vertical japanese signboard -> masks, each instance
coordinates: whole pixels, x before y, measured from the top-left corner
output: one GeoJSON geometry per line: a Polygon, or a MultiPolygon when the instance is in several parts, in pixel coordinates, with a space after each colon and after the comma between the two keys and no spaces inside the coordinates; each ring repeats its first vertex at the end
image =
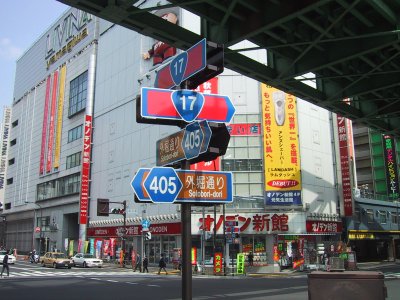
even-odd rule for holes
{"type": "Polygon", "coordinates": [[[219,252],[216,252],[214,255],[214,261],[213,259],[214,265],[214,274],[218,274],[222,273],[223,269],[223,254],[219,252]]]}
{"type": "Polygon", "coordinates": [[[399,198],[399,186],[398,167],[396,155],[395,142],[394,138],[388,135],[382,135],[383,143],[384,154],[385,164],[385,168],[387,187],[387,193],[389,198],[394,200],[399,198]]]}
{"type": "Polygon", "coordinates": [[[349,162],[348,137],[346,129],[347,124],[346,123],[346,118],[341,116],[337,115],[338,140],[339,148],[340,160],[340,164],[342,176],[343,202],[344,214],[346,216],[352,216],[353,212],[352,195],[351,188],[350,167],[349,162]]]}
{"type": "Polygon", "coordinates": [[[264,150],[265,194],[265,201],[266,205],[301,205],[301,170],[299,153],[298,130],[296,99],[294,96],[287,94],[272,87],[263,84],[261,85],[262,97],[262,121],[264,150]]]}
{"type": "Polygon", "coordinates": [[[89,179],[90,171],[91,149],[92,123],[92,116],[86,114],[85,119],[84,132],[83,141],[82,164],[81,180],[80,207],[80,213],[79,224],[87,224],[88,209],[89,193],[89,179]]]}
{"type": "Polygon", "coordinates": [[[50,98],[51,77],[50,75],[49,75],[46,80],[46,88],[45,97],[44,112],[43,116],[42,133],[41,147],[40,160],[39,174],[42,175],[44,174],[45,164],[46,143],[47,133],[47,126],[48,114],[50,98]]]}
{"type": "Polygon", "coordinates": [[[54,132],[55,124],[56,112],[57,100],[58,78],[58,71],[55,71],[53,77],[52,95],[49,126],[48,145],[47,157],[46,166],[46,172],[48,173],[52,171],[53,155],[54,132]]]}

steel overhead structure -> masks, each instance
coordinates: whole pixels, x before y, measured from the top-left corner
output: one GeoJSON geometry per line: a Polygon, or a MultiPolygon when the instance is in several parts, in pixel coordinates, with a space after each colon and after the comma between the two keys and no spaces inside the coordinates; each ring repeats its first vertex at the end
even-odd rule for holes
{"type": "Polygon", "coordinates": [[[141,5],[147,1],[119,0],[57,0],[62,3],[75,7],[112,22],[167,43],[183,50],[187,50],[202,38],[225,46],[225,67],[244,75],[277,88],[351,119],[355,122],[398,137],[400,136],[400,19],[398,15],[400,8],[400,0],[331,0],[309,1],[243,0],[170,0],[170,4],[162,6],[141,8],[135,5],[141,5]],[[179,6],[201,17],[202,32],[201,36],[164,20],[150,13],[154,10],[179,6]],[[267,65],[245,56],[247,50],[266,50],[267,65]],[[245,40],[250,41],[255,47],[243,49],[233,49],[234,44],[245,40]],[[306,80],[315,82],[316,88],[309,86],[306,80]],[[344,99],[350,99],[345,104],[344,99]]]}

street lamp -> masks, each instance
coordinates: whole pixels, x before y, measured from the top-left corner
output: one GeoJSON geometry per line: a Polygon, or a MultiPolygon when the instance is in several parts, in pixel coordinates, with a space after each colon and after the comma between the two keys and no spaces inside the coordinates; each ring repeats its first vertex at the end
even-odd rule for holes
{"type": "MultiPolygon", "coordinates": [[[[42,206],[39,204],[35,202],[24,201],[26,202],[24,203],[30,203],[34,204],[38,206],[40,211],[40,224],[39,241],[39,251],[38,253],[40,258],[41,252],[42,235],[42,228],[43,230],[42,225],[43,220],[42,217],[43,217],[42,214],[42,206]]],[[[35,211],[35,219],[36,217],[36,209],[35,211]]]]}

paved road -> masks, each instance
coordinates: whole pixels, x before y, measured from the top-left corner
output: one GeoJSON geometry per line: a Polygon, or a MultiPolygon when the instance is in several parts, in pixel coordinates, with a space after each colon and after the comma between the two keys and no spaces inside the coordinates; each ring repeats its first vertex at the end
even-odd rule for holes
{"type": "MultiPolygon", "coordinates": [[[[60,269],[44,268],[38,265],[21,262],[11,266],[11,278],[0,279],[0,289],[2,298],[9,300],[14,299],[26,299],[28,295],[32,299],[44,299],[59,300],[84,299],[109,300],[111,296],[113,300],[122,299],[159,299],[176,300],[181,299],[181,278],[177,275],[158,275],[154,272],[147,274],[135,273],[130,269],[123,269],[107,266],[102,269],[86,269],[82,268],[60,269]]],[[[275,300],[308,300],[307,274],[300,275],[287,277],[277,276],[255,277],[234,277],[194,276],[192,283],[192,294],[194,300],[216,299],[225,298],[235,300],[243,299],[252,300],[270,299],[275,300]]],[[[389,279],[396,274],[396,278],[400,278],[400,271],[399,266],[390,266],[378,267],[387,273],[385,283],[389,292],[389,300],[398,300],[400,293],[400,279],[389,279]]]]}

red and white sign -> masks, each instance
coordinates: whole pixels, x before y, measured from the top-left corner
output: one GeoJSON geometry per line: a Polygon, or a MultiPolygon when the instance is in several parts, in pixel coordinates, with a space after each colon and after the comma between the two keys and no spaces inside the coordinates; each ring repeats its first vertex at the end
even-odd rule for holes
{"type": "Polygon", "coordinates": [[[54,74],[53,78],[52,97],[50,115],[49,131],[48,142],[47,160],[46,165],[46,172],[48,173],[52,171],[53,152],[54,134],[55,123],[57,100],[58,77],[58,71],[55,71],[54,74]]]}
{"type": "Polygon", "coordinates": [[[306,228],[308,233],[341,233],[342,231],[342,222],[332,221],[323,221],[313,220],[311,221],[306,221],[306,228]]]}
{"type": "MultiPolygon", "coordinates": [[[[163,224],[151,224],[149,231],[154,235],[170,235],[168,234],[176,235],[181,234],[181,223],[165,223],[163,224]]],[[[87,229],[87,233],[88,237],[118,237],[118,232],[124,227],[120,226],[114,226],[112,227],[95,227],[87,229]]],[[[138,236],[142,235],[142,225],[128,225],[125,230],[127,236],[138,236]]]]}
{"type": "Polygon", "coordinates": [[[35,233],[39,233],[41,230],[42,229],[38,226],[39,227],[35,227],[35,233]]]}
{"type": "Polygon", "coordinates": [[[48,116],[50,97],[51,78],[50,74],[47,78],[46,83],[45,102],[44,107],[44,111],[42,129],[41,154],[40,152],[40,164],[39,171],[40,175],[44,175],[45,163],[45,155],[47,132],[47,128],[48,116]]]}
{"type": "MultiPolygon", "coordinates": [[[[246,233],[244,234],[265,233],[272,233],[289,232],[289,217],[287,214],[273,213],[257,213],[255,214],[250,214],[228,215],[225,216],[225,221],[237,221],[239,225],[235,227],[235,232],[246,233]]],[[[191,227],[195,230],[203,230],[213,232],[215,225],[217,233],[222,233],[224,217],[223,215],[218,215],[215,223],[213,214],[207,214],[204,219],[204,228],[203,225],[203,218],[200,214],[197,219],[197,215],[192,217],[192,219],[197,220],[196,225],[191,227]]]]}
{"type": "Polygon", "coordinates": [[[83,141],[82,163],[81,180],[80,206],[80,213],[79,224],[87,224],[88,209],[89,195],[90,169],[91,153],[91,147],[92,125],[92,116],[88,115],[85,115],[85,121],[83,141]]]}
{"type": "Polygon", "coordinates": [[[351,187],[350,168],[349,159],[348,140],[348,136],[346,130],[347,125],[346,120],[344,117],[337,115],[338,139],[340,158],[340,163],[342,175],[343,202],[344,212],[344,216],[352,216],[353,214],[352,194],[351,187]]]}
{"type": "Polygon", "coordinates": [[[196,91],[201,93],[210,94],[218,94],[218,77],[214,77],[209,80],[199,85],[195,90],[196,91]]]}
{"type": "Polygon", "coordinates": [[[227,125],[227,128],[231,136],[260,136],[261,134],[261,123],[239,123],[235,124],[231,124],[227,125]]]}
{"type": "Polygon", "coordinates": [[[214,160],[205,162],[200,162],[190,165],[190,170],[199,171],[197,170],[212,171],[219,171],[220,169],[221,160],[220,157],[218,157],[214,160]]]}

